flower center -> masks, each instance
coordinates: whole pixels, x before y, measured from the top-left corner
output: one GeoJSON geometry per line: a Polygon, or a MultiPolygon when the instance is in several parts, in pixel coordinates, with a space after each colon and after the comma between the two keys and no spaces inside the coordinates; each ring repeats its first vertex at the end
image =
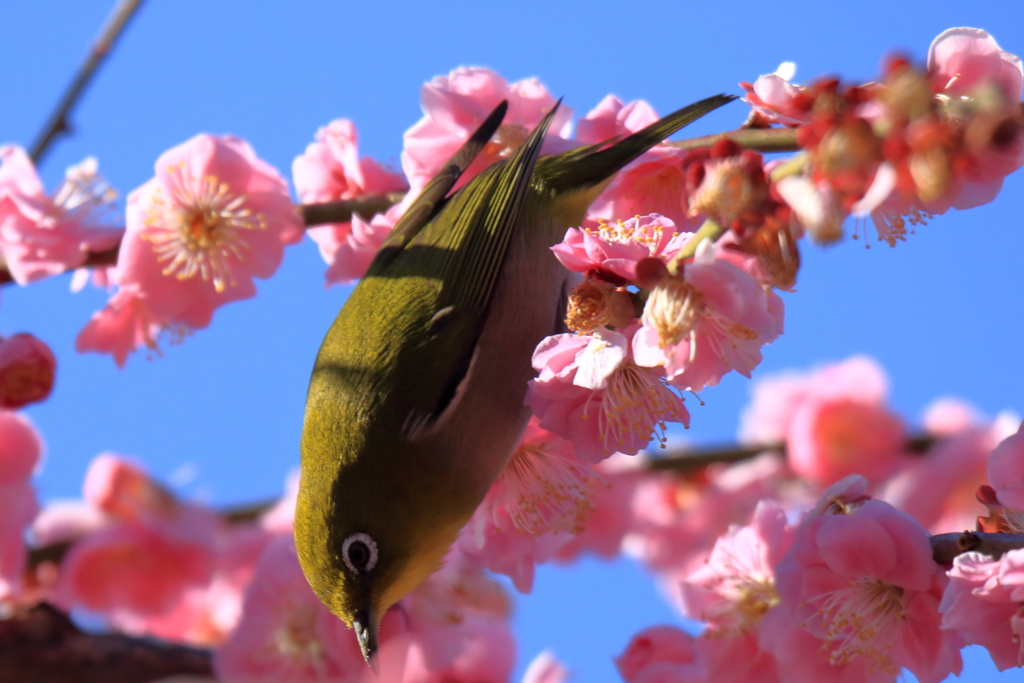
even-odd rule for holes
{"type": "Polygon", "coordinates": [[[536,535],[549,531],[577,534],[583,531],[593,506],[587,484],[593,475],[588,469],[536,444],[522,444],[513,454],[501,476],[497,503],[506,509],[515,527],[522,532],[536,535]]]}
{"type": "Polygon", "coordinates": [[[223,292],[228,285],[234,286],[233,264],[244,260],[245,252],[251,248],[245,238],[246,231],[267,229],[263,214],[255,214],[245,206],[246,196],[232,194],[228,185],[211,176],[195,178],[182,162],[169,170],[172,180],[169,202],[162,197],[160,187],[156,190],[152,203],[144,218],[145,231],[143,237],[151,242],[159,262],[165,264],[162,273],[184,280],[197,276],[212,282],[217,293],[223,292]]]}
{"type": "MultiPolygon", "coordinates": [[[[664,227],[653,223],[640,224],[639,216],[627,221],[617,220],[612,224],[600,218],[597,230],[599,238],[608,242],[617,243],[626,243],[635,242],[647,247],[652,256],[656,254],[664,236],[664,227]]],[[[592,229],[586,228],[585,231],[589,233],[592,229]]]]}
{"type": "Polygon", "coordinates": [[[665,278],[652,291],[645,306],[644,317],[652,325],[659,337],[659,347],[664,348],[677,344],[693,330],[699,321],[703,308],[703,297],[695,288],[680,278],[665,278]]]}
{"type": "Polygon", "coordinates": [[[850,581],[848,587],[823,594],[815,599],[822,601],[817,611],[826,630],[822,651],[828,654],[830,663],[836,666],[846,665],[858,655],[867,658],[875,666],[887,673],[896,674],[899,668],[888,653],[905,617],[905,610],[903,602],[903,589],[876,579],[861,578],[850,581]]]}
{"type": "MultiPolygon", "coordinates": [[[[608,379],[606,387],[601,396],[598,433],[606,452],[610,453],[629,442],[638,434],[654,437],[664,447],[667,438],[665,432],[667,421],[684,422],[685,409],[681,409],[678,397],[650,370],[638,366],[631,361],[625,361],[608,379]]],[[[589,401],[584,409],[583,418],[589,419],[589,401]]]]}

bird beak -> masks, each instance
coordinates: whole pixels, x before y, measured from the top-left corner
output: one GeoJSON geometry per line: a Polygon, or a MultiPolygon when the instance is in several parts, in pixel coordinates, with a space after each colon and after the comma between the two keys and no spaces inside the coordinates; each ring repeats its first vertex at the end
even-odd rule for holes
{"type": "Polygon", "coordinates": [[[365,661],[375,675],[379,678],[379,664],[376,655],[378,648],[376,610],[371,606],[364,611],[359,613],[353,621],[352,626],[355,631],[361,652],[365,661]]]}

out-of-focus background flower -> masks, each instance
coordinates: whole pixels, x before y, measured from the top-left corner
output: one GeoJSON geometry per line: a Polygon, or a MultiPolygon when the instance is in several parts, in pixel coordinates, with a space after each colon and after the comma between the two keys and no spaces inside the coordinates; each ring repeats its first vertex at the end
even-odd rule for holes
{"type": "MultiPolygon", "coordinates": [[[[39,168],[47,189],[58,185],[66,167],[94,154],[106,179],[124,195],[150,178],[159,154],[201,132],[240,135],[285,176],[319,127],[343,116],[356,122],[361,153],[398,167],[402,133],[420,118],[419,89],[426,80],[462,64],[490,66],[512,81],[535,75],[580,115],[612,92],[625,101],[643,98],[663,113],[716,92],[740,93],[737,81],[752,81],[787,59],[798,63],[796,83],[828,72],[863,81],[876,76],[881,57],[898,48],[923,63],[931,39],[950,26],[984,27],[1010,52],[1024,53],[1024,21],[1016,2],[864,2],[850,5],[735,3],[520,3],[516,5],[312,2],[283,4],[148,0],[73,115],[75,134],[58,142],[39,168]]],[[[311,240],[287,250],[281,271],[258,286],[258,297],[217,310],[213,325],[149,361],[138,353],[120,371],[108,356],[76,354],[74,336],[106,298],[98,289],[69,293],[69,275],[1,292],[0,335],[28,330],[51,345],[59,364],[56,388],[50,400],[27,411],[46,439],[46,457],[37,484],[43,501],[79,497],[86,466],[102,450],[133,455],[183,495],[219,505],[279,497],[287,474],[298,465],[298,440],[309,370],[321,339],[350,288],[323,289],[324,266],[311,240]]],[[[786,334],[767,348],[756,376],[867,353],[879,360],[892,378],[892,403],[913,424],[936,396],[959,395],[991,417],[1004,408],[1024,410],[1021,351],[1024,232],[1024,176],[1010,175],[997,201],[966,212],[949,211],[892,249],[870,236],[825,249],[806,246],[796,293],[786,295],[786,334]]],[[[611,660],[646,625],[681,622],[649,578],[629,560],[539,568],[532,595],[517,599],[518,671],[547,646],[583,681],[617,680],[611,660]]],[[[30,144],[112,6],[110,0],[10,2],[0,4],[0,142],[30,144]]],[[[734,373],[702,394],[704,407],[691,400],[692,428],[674,436],[704,445],[734,440],[751,383],[734,373]]],[[[738,126],[749,110],[738,102],[693,125],[687,136],[738,126]]],[[[983,650],[970,648],[964,681],[988,681],[996,675],[983,650]]]]}

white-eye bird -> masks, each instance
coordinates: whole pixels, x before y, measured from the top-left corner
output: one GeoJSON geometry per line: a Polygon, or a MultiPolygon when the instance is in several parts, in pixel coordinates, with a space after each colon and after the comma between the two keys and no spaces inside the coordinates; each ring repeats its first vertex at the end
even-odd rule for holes
{"type": "Polygon", "coordinates": [[[506,464],[530,416],[524,402],[534,348],[543,337],[562,331],[569,274],[549,250],[569,228],[581,225],[586,210],[619,170],[675,131],[735,97],[720,95],[692,104],[623,139],[538,158],[553,109],[509,159],[493,164],[449,197],[451,188],[501,124],[508,104],[499,105],[407,210],[342,308],[319,349],[309,387],[301,445],[301,477],[294,524],[297,553],[310,586],[329,609],[354,628],[364,657],[372,668],[379,624],[384,612],[436,570],[455,539],[506,464]]]}

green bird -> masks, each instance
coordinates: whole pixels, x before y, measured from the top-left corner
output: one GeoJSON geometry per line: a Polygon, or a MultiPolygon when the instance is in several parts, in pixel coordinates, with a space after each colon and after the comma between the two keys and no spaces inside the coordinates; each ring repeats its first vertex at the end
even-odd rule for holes
{"type": "Polygon", "coordinates": [[[342,308],[319,349],[309,386],[301,445],[301,477],[294,524],[296,548],[304,573],[320,601],[355,630],[364,659],[374,668],[378,626],[385,611],[435,571],[452,544],[506,464],[530,416],[523,402],[532,371],[531,354],[540,339],[562,331],[570,276],[549,250],[569,228],[581,225],[587,209],[620,169],[690,122],[736,98],[720,94],[685,107],[620,140],[540,158],[540,147],[557,105],[510,158],[492,165],[451,195],[454,184],[500,126],[508,105],[502,102],[409,207],[342,308]]]}

